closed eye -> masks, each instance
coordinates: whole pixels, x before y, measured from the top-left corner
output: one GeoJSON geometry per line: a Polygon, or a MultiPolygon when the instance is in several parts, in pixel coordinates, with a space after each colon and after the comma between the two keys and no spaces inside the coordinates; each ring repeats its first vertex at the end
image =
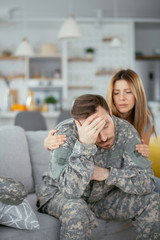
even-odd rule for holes
{"type": "Polygon", "coordinates": [[[130,91],[125,92],[128,94],[129,94],[133,93],[130,91]]]}
{"type": "Polygon", "coordinates": [[[104,127],[104,129],[107,129],[109,127],[109,123],[107,123],[104,127]]]}
{"type": "Polygon", "coordinates": [[[120,93],[118,92],[113,92],[114,95],[118,95],[120,93]]]}

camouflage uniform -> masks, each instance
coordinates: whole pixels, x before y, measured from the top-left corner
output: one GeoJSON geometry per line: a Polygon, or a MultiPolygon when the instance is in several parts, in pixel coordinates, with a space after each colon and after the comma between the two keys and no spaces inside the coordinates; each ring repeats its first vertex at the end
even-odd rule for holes
{"type": "Polygon", "coordinates": [[[67,135],[67,141],[59,149],[52,151],[52,157],[50,163],[50,168],[49,172],[43,175],[43,183],[38,192],[38,202],[39,210],[59,218],[61,222],[61,226],[60,239],[66,240],[70,239],[79,240],[91,238],[91,231],[96,225],[95,216],[99,218],[108,220],[113,219],[121,220],[130,219],[135,227],[137,232],[137,239],[145,240],[158,239],[160,228],[160,218],[159,214],[160,198],[158,193],[153,192],[155,187],[155,182],[153,172],[151,168],[151,162],[146,158],[140,155],[135,149],[136,144],[140,144],[140,140],[137,132],[129,123],[119,118],[113,117],[115,128],[115,139],[114,144],[111,148],[106,150],[91,144],[87,145],[79,142],[77,129],[73,119],[66,120],[58,125],[58,134],[62,133],[67,135]],[[94,164],[101,167],[110,169],[110,176],[104,181],[91,181],[92,175],[94,171],[94,164]]]}

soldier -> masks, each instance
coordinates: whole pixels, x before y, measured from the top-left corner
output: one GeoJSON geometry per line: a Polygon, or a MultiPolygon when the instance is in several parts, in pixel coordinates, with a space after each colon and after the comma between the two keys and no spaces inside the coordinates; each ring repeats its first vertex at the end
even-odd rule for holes
{"type": "Polygon", "coordinates": [[[77,98],[74,103],[71,112],[74,119],[68,119],[58,125],[57,128],[59,134],[64,134],[68,137],[64,144],[52,152],[52,157],[50,163],[50,172],[43,174],[43,183],[38,192],[38,203],[39,211],[58,217],[61,223],[60,240],[66,240],[70,239],[79,240],[91,239],[91,230],[97,225],[95,217],[107,220],[114,219],[122,220],[131,219],[134,226],[137,232],[137,239],[151,239],[153,240],[158,239],[160,232],[160,216],[159,206],[160,199],[159,194],[154,192],[155,182],[153,173],[150,161],[137,152],[135,148],[136,144],[140,144],[140,140],[137,132],[131,124],[126,121],[113,116],[112,115],[104,98],[98,95],[86,94],[77,98]]]}

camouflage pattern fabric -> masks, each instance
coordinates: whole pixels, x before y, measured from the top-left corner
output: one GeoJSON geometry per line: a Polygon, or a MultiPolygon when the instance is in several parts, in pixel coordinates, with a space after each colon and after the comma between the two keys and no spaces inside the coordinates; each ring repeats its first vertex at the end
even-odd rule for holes
{"type": "Polygon", "coordinates": [[[73,239],[75,240],[90,239],[91,235],[91,231],[96,225],[95,216],[107,220],[113,219],[118,220],[131,219],[134,226],[137,232],[137,239],[146,240],[152,239],[153,240],[158,239],[160,232],[160,213],[159,209],[160,203],[160,198],[158,193],[154,193],[155,185],[156,184],[151,166],[151,162],[136,151],[136,144],[140,144],[140,139],[137,132],[131,124],[119,118],[113,117],[115,128],[115,141],[112,147],[106,150],[98,147],[92,144],[91,145],[83,144],[78,141],[78,133],[75,123],[73,119],[66,120],[58,125],[58,134],[66,134],[67,138],[64,144],[57,149],[53,151],[48,172],[43,174],[43,183],[38,192],[38,204],[39,210],[54,216],[60,219],[62,225],[61,230],[61,240],[73,239]],[[104,181],[91,181],[92,176],[94,169],[94,165],[110,169],[110,176],[104,181]]]}
{"type": "Polygon", "coordinates": [[[21,203],[27,195],[27,193],[23,184],[20,182],[14,179],[7,177],[0,177],[0,201],[6,204],[13,205],[17,205],[21,203]]]}

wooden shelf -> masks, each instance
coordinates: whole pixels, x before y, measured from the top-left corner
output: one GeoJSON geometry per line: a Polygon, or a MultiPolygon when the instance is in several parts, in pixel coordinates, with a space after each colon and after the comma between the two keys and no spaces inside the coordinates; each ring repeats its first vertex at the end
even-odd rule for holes
{"type": "Polygon", "coordinates": [[[112,41],[113,37],[105,37],[101,40],[104,42],[108,42],[112,41]]]}
{"type": "Polygon", "coordinates": [[[106,70],[102,71],[98,71],[94,74],[97,76],[107,75],[111,75],[115,74],[116,70],[115,71],[113,70],[108,71],[110,70],[108,70],[104,71],[106,70]]]}
{"type": "Polygon", "coordinates": [[[68,86],[69,91],[70,90],[73,90],[86,89],[90,90],[93,89],[93,86],[68,86]]]}
{"type": "Polygon", "coordinates": [[[141,56],[136,56],[136,59],[139,60],[160,60],[160,56],[148,55],[139,55],[141,56]]]}
{"type": "Polygon", "coordinates": [[[0,59],[1,60],[24,60],[25,58],[26,57],[12,56],[2,56],[1,54],[0,59]]]}
{"type": "MultiPolygon", "coordinates": [[[[18,79],[16,80],[21,79],[25,79],[25,75],[24,74],[21,74],[17,75],[12,75],[4,76],[8,79],[6,80],[15,80],[18,79]]],[[[0,76],[0,80],[4,80],[4,77],[2,76],[0,76]]]]}
{"type": "Polygon", "coordinates": [[[72,58],[68,58],[68,62],[76,62],[80,61],[91,62],[93,61],[93,58],[87,58],[83,57],[85,58],[81,57],[76,57],[72,58]]]}
{"type": "Polygon", "coordinates": [[[31,59],[38,58],[60,58],[63,56],[59,53],[55,53],[54,55],[52,54],[39,54],[32,56],[28,57],[31,59]]]}
{"type": "MultiPolygon", "coordinates": [[[[6,56],[0,55],[0,60],[25,60],[26,58],[27,57],[13,56],[15,55],[10,56],[6,56]]],[[[37,58],[61,58],[61,55],[60,54],[50,55],[39,55],[41,54],[37,55],[31,56],[28,58],[32,59],[37,58]]]]}

